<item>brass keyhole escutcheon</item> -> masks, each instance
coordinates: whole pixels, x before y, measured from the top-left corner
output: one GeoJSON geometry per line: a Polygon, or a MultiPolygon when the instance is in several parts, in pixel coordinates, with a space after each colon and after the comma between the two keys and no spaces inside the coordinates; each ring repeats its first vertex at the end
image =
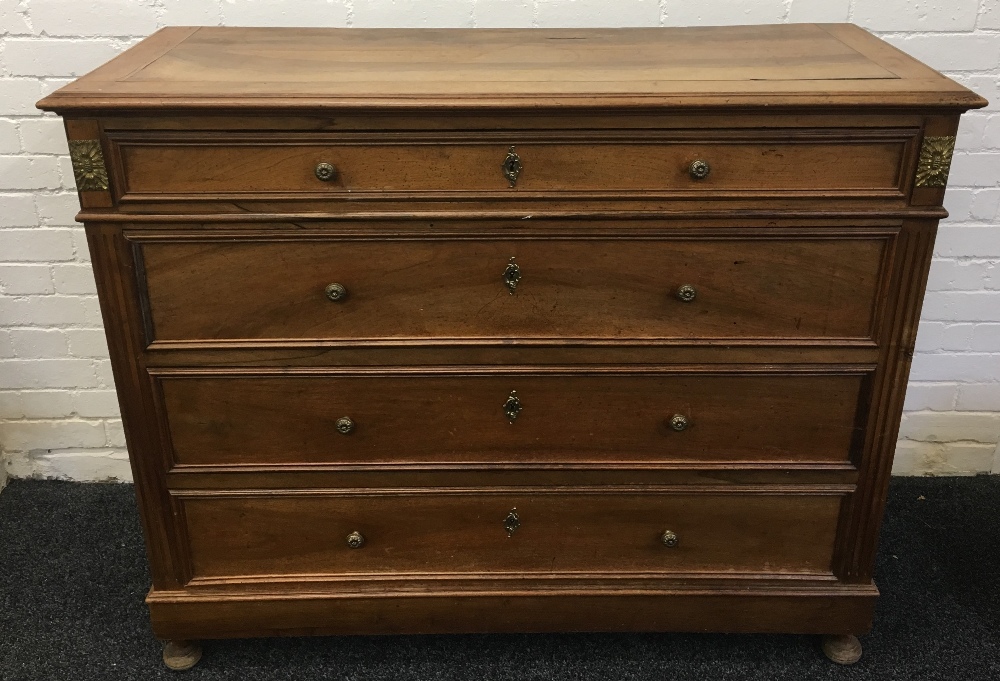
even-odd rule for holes
{"type": "Polygon", "coordinates": [[[338,419],[335,423],[336,430],[341,434],[346,435],[351,433],[355,428],[355,424],[351,418],[346,416],[338,419]]]}
{"type": "Polygon", "coordinates": [[[510,295],[513,295],[522,277],[520,269],[518,265],[515,261],[515,257],[512,256],[509,261],[502,275],[504,283],[508,289],[510,295]]]}
{"type": "Polygon", "coordinates": [[[691,302],[697,297],[697,291],[692,285],[686,284],[678,288],[675,295],[681,302],[691,302]]]}
{"type": "Polygon", "coordinates": [[[347,293],[346,287],[339,283],[332,283],[325,287],[325,293],[328,299],[335,302],[341,301],[346,297],[347,293]]]}
{"type": "Polygon", "coordinates": [[[512,508],[508,513],[504,520],[503,526],[507,533],[509,539],[513,534],[521,525],[519,516],[516,508],[512,508]]]}
{"type": "Polygon", "coordinates": [[[333,180],[337,175],[337,170],[335,166],[329,163],[321,162],[315,167],[315,174],[318,179],[325,182],[333,180]]]}
{"type": "Polygon", "coordinates": [[[666,530],[661,536],[661,540],[662,544],[668,548],[675,548],[678,544],[678,538],[677,534],[670,530],[666,530]]]}
{"type": "Polygon", "coordinates": [[[359,531],[354,531],[347,536],[346,541],[349,548],[356,549],[363,547],[366,541],[365,537],[359,531]]]}
{"type": "Polygon", "coordinates": [[[699,180],[706,178],[710,173],[710,166],[705,160],[694,160],[689,167],[689,173],[692,179],[699,180]]]}
{"type": "Polygon", "coordinates": [[[519,175],[523,167],[520,157],[515,152],[515,145],[509,147],[506,157],[501,165],[501,169],[504,176],[508,181],[511,188],[515,187],[519,175]]]}
{"type": "Polygon", "coordinates": [[[517,396],[516,390],[512,390],[509,395],[503,406],[504,412],[512,425],[518,417],[523,408],[521,402],[517,396]]]}
{"type": "Polygon", "coordinates": [[[673,430],[679,432],[683,431],[689,427],[689,421],[687,417],[681,414],[674,414],[670,420],[670,425],[673,430]]]}

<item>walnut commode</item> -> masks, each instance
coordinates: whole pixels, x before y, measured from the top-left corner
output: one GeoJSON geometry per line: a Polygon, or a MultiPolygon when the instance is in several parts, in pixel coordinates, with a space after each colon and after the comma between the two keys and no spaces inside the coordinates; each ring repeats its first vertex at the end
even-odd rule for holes
{"type": "Polygon", "coordinates": [[[856,660],[876,602],[873,562],[923,292],[960,114],[985,100],[854,26],[800,25],[685,29],[549,30],[165,29],[38,104],[64,116],[107,333],[154,581],[147,600],[167,665],[181,670],[198,662],[200,639],[291,634],[591,631],[795,632],[827,635],[823,649],[838,663],[856,660]]]}

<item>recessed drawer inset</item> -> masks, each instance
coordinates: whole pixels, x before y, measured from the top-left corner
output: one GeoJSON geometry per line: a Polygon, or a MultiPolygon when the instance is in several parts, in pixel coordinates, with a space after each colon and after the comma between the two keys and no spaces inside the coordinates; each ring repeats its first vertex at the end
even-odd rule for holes
{"type": "Polygon", "coordinates": [[[794,462],[847,463],[861,428],[858,408],[865,395],[866,373],[673,374],[662,372],[631,373],[578,370],[461,373],[457,370],[354,372],[345,369],[338,375],[221,375],[196,370],[156,374],[176,465],[395,464],[588,463],[609,464],[672,462],[794,462]]]}
{"type": "Polygon", "coordinates": [[[344,134],[338,136],[257,134],[231,138],[187,139],[171,136],[115,139],[121,174],[122,196],[126,201],[149,199],[265,198],[291,194],[312,198],[360,199],[404,195],[416,197],[530,197],[616,194],[620,196],[664,196],[741,194],[757,197],[795,195],[902,197],[910,146],[916,130],[806,132],[799,130],[780,130],[741,136],[718,132],[707,140],[701,132],[652,133],[643,138],[618,138],[613,131],[560,139],[542,139],[521,133],[441,136],[421,135],[396,140],[344,134]]]}
{"type": "Polygon", "coordinates": [[[614,494],[573,492],[472,490],[464,492],[443,493],[284,494],[183,497],[195,578],[259,576],[444,573],[583,573],[588,572],[641,573],[829,573],[841,495],[714,494],[702,495],[631,492],[614,494]]]}
{"type": "Polygon", "coordinates": [[[816,339],[872,341],[888,237],[739,239],[733,238],[622,238],[556,239],[417,239],[377,240],[322,238],[301,241],[253,238],[238,241],[218,239],[141,240],[140,244],[153,341],[318,341],[369,343],[406,341],[495,343],[569,342],[576,340],[621,342],[693,342],[727,338],[743,343],[816,339]]]}

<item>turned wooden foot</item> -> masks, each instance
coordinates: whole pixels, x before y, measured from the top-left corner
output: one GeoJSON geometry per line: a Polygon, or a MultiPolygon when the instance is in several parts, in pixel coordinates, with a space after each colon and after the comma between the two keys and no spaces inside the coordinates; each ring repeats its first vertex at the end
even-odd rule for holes
{"type": "Polygon", "coordinates": [[[823,637],[822,647],[825,654],[830,660],[838,664],[845,665],[850,665],[855,663],[862,657],[862,647],[857,637],[852,635],[827,635],[823,637]]]}
{"type": "Polygon", "coordinates": [[[164,641],[163,650],[163,661],[168,668],[175,671],[184,671],[190,669],[198,663],[202,655],[202,650],[200,644],[191,641],[177,640],[164,641]]]}

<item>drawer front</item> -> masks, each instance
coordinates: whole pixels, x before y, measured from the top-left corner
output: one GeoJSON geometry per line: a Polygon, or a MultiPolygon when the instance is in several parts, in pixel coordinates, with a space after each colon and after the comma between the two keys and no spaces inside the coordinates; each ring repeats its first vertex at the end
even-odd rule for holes
{"type": "Polygon", "coordinates": [[[407,239],[376,241],[354,239],[276,240],[141,240],[140,244],[153,341],[336,341],[352,343],[417,340],[498,343],[564,342],[589,339],[613,342],[686,342],[716,339],[739,339],[744,343],[805,339],[872,340],[888,236],[849,238],[713,239],[709,238],[489,239],[407,239]],[[329,286],[336,285],[339,298],[330,300],[329,286]]]}
{"type": "Polygon", "coordinates": [[[277,136],[271,133],[228,139],[117,139],[116,144],[122,198],[129,201],[148,197],[205,198],[241,195],[251,199],[271,195],[298,193],[353,200],[398,194],[505,196],[633,194],[672,196],[691,194],[888,196],[902,198],[914,131],[807,133],[791,130],[748,137],[727,136],[704,139],[695,134],[675,133],[672,138],[614,139],[612,133],[566,140],[525,139],[515,132],[498,139],[485,133],[481,138],[419,136],[399,141],[361,136],[277,136]]]}
{"type": "Polygon", "coordinates": [[[572,372],[482,374],[374,372],[290,376],[286,374],[221,376],[211,370],[190,372],[169,371],[156,376],[176,465],[331,464],[613,464],[669,462],[848,462],[860,429],[859,404],[865,399],[867,374],[611,374],[572,372]]]}
{"type": "Polygon", "coordinates": [[[626,494],[537,491],[476,490],[450,493],[440,492],[291,495],[190,497],[183,500],[195,579],[242,576],[324,575],[424,573],[744,573],[829,573],[842,495],[707,494],[697,495],[633,492],[626,494]]]}

